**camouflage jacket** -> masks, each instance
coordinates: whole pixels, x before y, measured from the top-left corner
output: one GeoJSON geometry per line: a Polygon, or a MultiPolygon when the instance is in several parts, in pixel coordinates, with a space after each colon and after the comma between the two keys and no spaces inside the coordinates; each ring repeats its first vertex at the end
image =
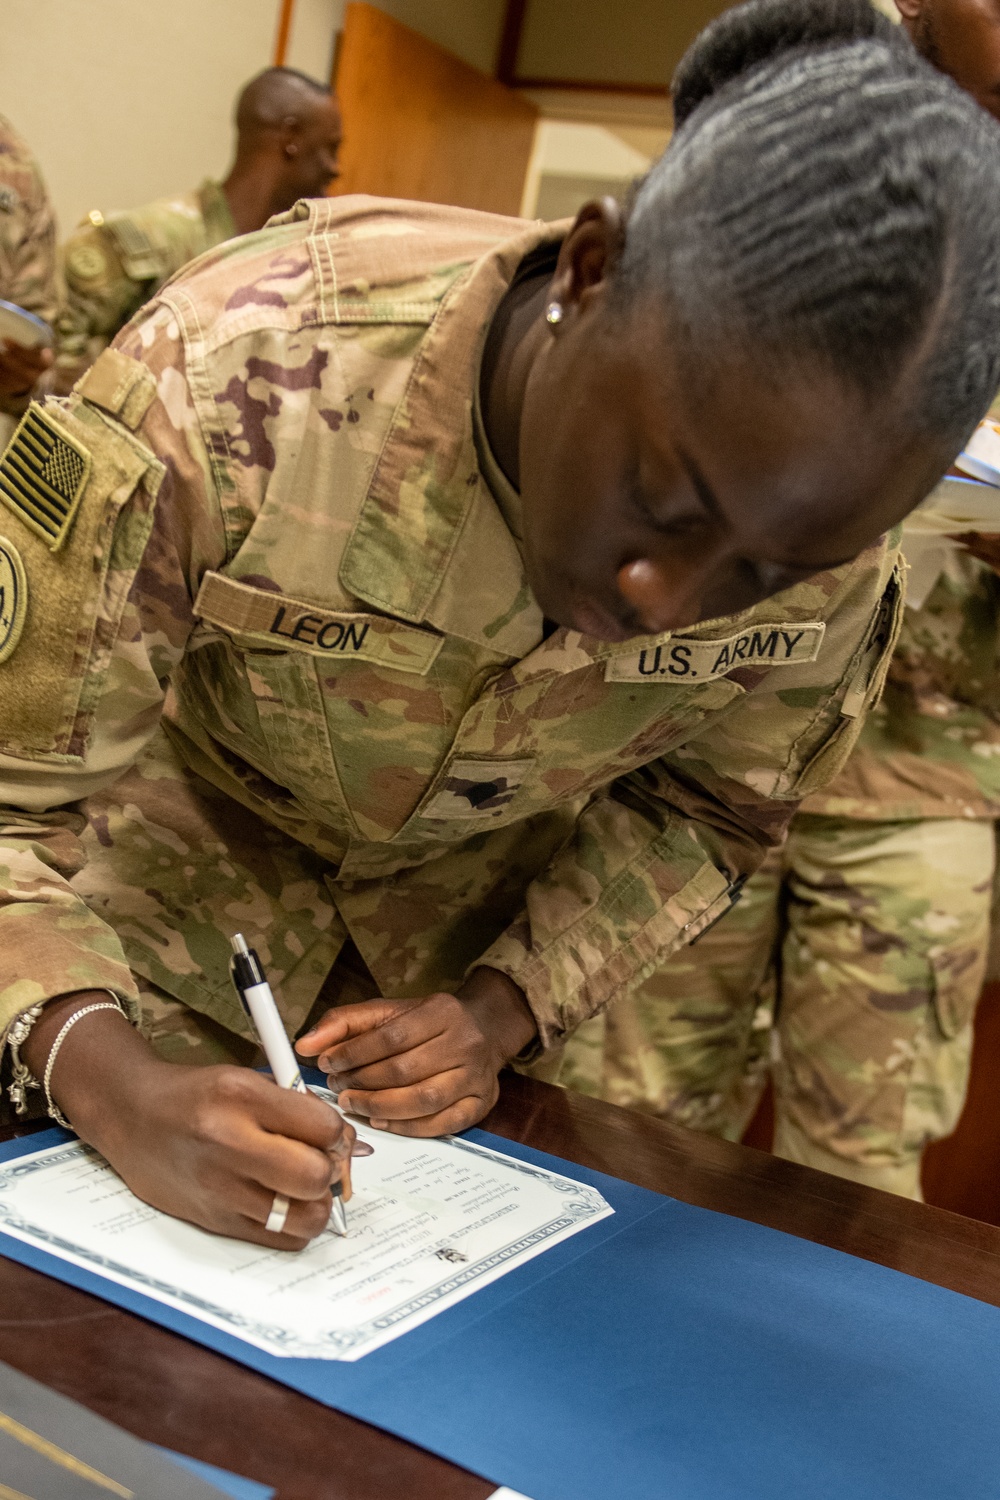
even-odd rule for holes
{"type": "Polygon", "coordinates": [[[1000,578],[985,564],[965,553],[955,556],[919,609],[906,606],[898,643],[882,700],[866,721],[858,745],[842,773],[825,790],[805,800],[802,811],[855,820],[1000,817],[1000,578]]]}
{"type": "Polygon", "coordinates": [[[662,636],[612,644],[545,625],[527,584],[521,554],[478,459],[472,412],[485,329],[523,257],[565,230],[430,205],[347,197],[304,203],[260,232],[231,242],[176,278],[91,369],[70,400],[33,407],[0,465],[0,566],[23,583],[0,642],[0,938],[0,1021],[65,990],[97,985],[134,1000],[133,970],[237,1031],[244,1026],[227,978],[228,936],[241,927],[262,951],[290,1027],[299,1024],[348,932],[387,995],[455,986],[479,962],[509,974],[527,995],[546,1045],[557,1040],[728,908],[734,888],[782,836],[799,798],[838,771],[881,684],[902,609],[894,546],[882,540],[851,564],[817,576],[742,614],[662,636]]]}
{"type": "Polygon", "coordinates": [[[234,236],[236,231],[225,195],[218,184],[207,179],[197,190],[181,196],[159,200],[138,209],[103,214],[95,209],[76,229],[63,247],[62,262],[67,297],[57,323],[60,388],[65,390],[166,280],[197,256],[234,236]]]}
{"type": "MultiPolygon", "coordinates": [[[[55,321],[58,299],[56,272],[56,231],[55,220],[38,166],[25,144],[5,119],[0,115],[0,297],[40,316],[50,323],[55,321]]],[[[0,410],[23,411],[25,402],[0,405],[0,410]]]]}

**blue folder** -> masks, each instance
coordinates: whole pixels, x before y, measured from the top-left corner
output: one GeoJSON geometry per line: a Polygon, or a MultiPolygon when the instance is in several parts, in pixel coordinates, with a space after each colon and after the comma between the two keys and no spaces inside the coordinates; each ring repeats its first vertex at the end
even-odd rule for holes
{"type": "MultiPolygon", "coordinates": [[[[873,1500],[1000,1500],[1000,1309],[780,1232],[679,1202],[475,1130],[471,1139],[594,1185],[617,1212],[357,1363],[277,1358],[150,1299],[1,1234],[1,1253],[160,1323],[330,1406],[359,1417],[537,1500],[873,1500]]],[[[1,1161],[66,1139],[53,1130],[0,1147],[1,1161]]]]}

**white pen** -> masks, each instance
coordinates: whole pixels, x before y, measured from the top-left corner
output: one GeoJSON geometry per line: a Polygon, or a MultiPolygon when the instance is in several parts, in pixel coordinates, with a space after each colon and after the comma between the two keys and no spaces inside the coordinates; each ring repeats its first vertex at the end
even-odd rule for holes
{"type": "MultiPolygon", "coordinates": [[[[230,961],[230,970],[235,987],[245,1010],[252,1021],[276,1083],[279,1087],[305,1093],[310,1092],[302,1077],[299,1065],[285,1031],[275,1001],[256,952],[248,946],[242,934],[237,932],[232,939],[233,956],[230,961]]],[[[333,1200],[330,1225],[343,1237],[348,1233],[342,1181],[337,1180],[332,1185],[333,1200]]]]}

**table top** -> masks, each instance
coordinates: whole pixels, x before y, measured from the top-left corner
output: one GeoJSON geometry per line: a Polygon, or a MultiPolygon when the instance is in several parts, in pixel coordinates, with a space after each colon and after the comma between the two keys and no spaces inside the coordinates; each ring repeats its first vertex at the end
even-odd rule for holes
{"type": "MultiPolygon", "coordinates": [[[[0,1359],[145,1438],[274,1486],[281,1500],[486,1500],[494,1486],[402,1441],[293,1392],[225,1358],[100,1300],[0,1257],[0,1359]]],[[[504,1075],[499,1103],[483,1124],[497,1134],[686,1201],[799,1235],[1000,1306],[1000,1228],[898,1198],[521,1077],[504,1075]]]]}

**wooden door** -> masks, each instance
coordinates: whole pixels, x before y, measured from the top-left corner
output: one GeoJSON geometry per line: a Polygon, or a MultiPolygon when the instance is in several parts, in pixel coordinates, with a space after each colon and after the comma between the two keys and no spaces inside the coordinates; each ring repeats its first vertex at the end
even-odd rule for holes
{"type": "Polygon", "coordinates": [[[534,139],[537,109],[522,97],[369,4],[354,0],[347,5],[335,71],[335,83],[345,121],[340,176],[332,191],[339,195],[358,192],[444,203],[508,214],[518,214],[534,139]]]}

